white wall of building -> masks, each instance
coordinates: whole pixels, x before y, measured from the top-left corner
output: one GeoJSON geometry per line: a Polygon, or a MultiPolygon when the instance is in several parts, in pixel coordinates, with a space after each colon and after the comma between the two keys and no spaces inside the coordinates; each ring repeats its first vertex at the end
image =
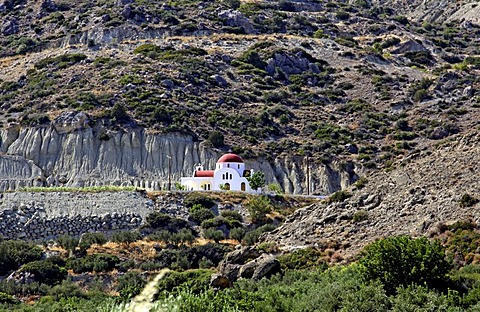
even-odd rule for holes
{"type": "Polygon", "coordinates": [[[252,192],[248,180],[243,176],[245,169],[244,163],[225,162],[223,163],[217,163],[214,173],[214,177],[181,177],[181,183],[188,191],[217,190],[224,190],[228,184],[228,189],[235,191],[239,191],[252,192]]]}

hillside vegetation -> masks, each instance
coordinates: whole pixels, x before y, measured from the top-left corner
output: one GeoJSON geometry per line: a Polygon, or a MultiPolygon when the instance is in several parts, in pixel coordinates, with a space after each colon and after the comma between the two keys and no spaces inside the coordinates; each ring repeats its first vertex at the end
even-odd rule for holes
{"type": "MultiPolygon", "coordinates": [[[[102,143],[126,129],[146,129],[145,133],[177,134],[219,153],[230,149],[246,159],[258,156],[278,169],[283,166],[301,174],[287,181],[298,185],[311,180],[323,185],[335,180],[335,189],[344,188],[320,202],[313,198],[225,193],[188,194],[180,206],[160,192],[147,194],[164,210],[149,214],[138,231],[84,234],[81,238],[62,236],[38,246],[22,241],[0,240],[0,273],[7,278],[0,279],[0,309],[12,311],[50,311],[75,310],[124,311],[152,277],[160,272],[154,296],[153,311],[479,311],[480,216],[479,161],[480,11],[477,1],[310,0],[298,1],[223,1],[65,0],[8,0],[0,4],[0,125],[5,128],[42,127],[57,131],[51,123],[61,124],[81,111],[80,127],[64,129],[102,129],[96,135],[102,143]]],[[[125,139],[129,148],[137,149],[133,139],[125,139]]],[[[168,168],[163,159],[156,168],[168,168]]],[[[9,144],[18,138],[5,136],[9,144]]],[[[29,159],[36,159],[34,147],[29,159]]]]}
{"type": "Polygon", "coordinates": [[[65,111],[85,111],[91,118],[91,122],[100,121],[110,126],[139,126],[158,132],[182,132],[207,141],[213,133],[221,133],[225,140],[211,142],[216,148],[225,145],[244,156],[281,154],[314,155],[314,161],[328,162],[335,158],[354,160],[369,168],[389,165],[392,160],[431,145],[434,141],[478,126],[477,110],[480,105],[475,91],[478,87],[478,40],[479,26],[474,23],[460,23],[454,20],[443,23],[418,22],[398,5],[388,6],[366,1],[334,2],[325,1],[277,2],[267,1],[245,2],[232,0],[219,2],[187,1],[146,2],[142,1],[44,1],[40,3],[16,0],[5,4],[0,14],[3,25],[0,54],[0,84],[1,119],[4,127],[15,121],[25,125],[46,125],[65,111]]]}

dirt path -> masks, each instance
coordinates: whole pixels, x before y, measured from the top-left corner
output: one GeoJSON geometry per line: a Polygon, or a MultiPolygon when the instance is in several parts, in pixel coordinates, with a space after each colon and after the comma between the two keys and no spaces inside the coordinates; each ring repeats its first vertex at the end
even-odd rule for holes
{"type": "Polygon", "coordinates": [[[168,269],[163,269],[153,280],[146,285],[143,291],[132,300],[127,310],[125,311],[132,312],[149,312],[153,305],[153,297],[157,294],[158,290],[157,285],[160,280],[171,270],[168,269]]]}

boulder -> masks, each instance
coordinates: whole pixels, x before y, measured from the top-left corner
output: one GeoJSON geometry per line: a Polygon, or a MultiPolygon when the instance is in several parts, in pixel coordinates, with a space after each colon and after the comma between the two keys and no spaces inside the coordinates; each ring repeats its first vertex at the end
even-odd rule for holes
{"type": "Polygon", "coordinates": [[[7,36],[12,35],[18,33],[19,30],[17,21],[14,19],[12,19],[2,24],[1,30],[3,35],[7,36]]]}
{"type": "Polygon", "coordinates": [[[253,273],[252,279],[257,280],[259,280],[264,277],[268,278],[269,277],[275,274],[280,272],[281,270],[280,262],[272,255],[268,254],[262,254],[258,259],[254,260],[256,263],[255,269],[253,273]]]}
{"type": "Polygon", "coordinates": [[[474,95],[474,90],[472,86],[467,86],[463,91],[462,96],[470,98],[471,97],[474,95]]]}
{"type": "Polygon", "coordinates": [[[226,87],[228,86],[228,82],[221,76],[217,74],[213,75],[212,74],[211,78],[214,79],[218,86],[219,85],[221,87],[226,87]]]}
{"type": "Polygon", "coordinates": [[[220,274],[215,274],[211,275],[210,286],[216,289],[223,289],[227,288],[231,286],[231,283],[227,276],[220,274]]]}
{"type": "Polygon", "coordinates": [[[130,18],[132,15],[132,9],[130,5],[126,5],[122,11],[121,15],[122,14],[125,18],[130,18]]]}
{"type": "Polygon", "coordinates": [[[69,111],[63,113],[53,121],[53,125],[57,131],[57,132],[62,133],[66,133],[71,132],[75,130],[80,130],[88,127],[88,123],[89,119],[85,113],[81,112],[78,113],[73,111],[69,111]]]}
{"type": "Polygon", "coordinates": [[[231,282],[233,282],[237,280],[241,266],[241,265],[222,262],[221,262],[219,266],[219,270],[220,274],[224,276],[231,282]]]}
{"type": "Polygon", "coordinates": [[[310,71],[316,73],[320,71],[318,67],[310,62],[306,56],[302,52],[298,52],[294,54],[284,51],[275,53],[272,58],[267,61],[268,64],[266,70],[270,75],[274,75],[277,68],[281,70],[287,77],[293,74],[300,74],[306,71],[310,71]]]}
{"type": "Polygon", "coordinates": [[[47,12],[55,12],[57,9],[57,7],[54,1],[50,0],[43,0],[41,3],[41,10],[43,10],[47,12]]]}
{"type": "Polygon", "coordinates": [[[279,261],[271,254],[259,254],[259,251],[253,247],[248,246],[246,247],[241,247],[237,250],[233,251],[226,255],[225,259],[219,264],[219,274],[227,278],[229,282],[234,282],[240,278],[251,278],[258,280],[264,277],[268,277],[279,272],[281,270],[279,261]]]}
{"type": "Polygon", "coordinates": [[[224,20],[224,22],[227,26],[236,27],[241,27],[248,34],[256,33],[255,32],[255,30],[249,19],[243,15],[240,11],[229,9],[228,10],[224,10],[218,13],[219,18],[224,20]]]}
{"type": "Polygon", "coordinates": [[[172,80],[168,79],[166,79],[162,81],[162,85],[167,88],[170,89],[174,88],[175,84],[172,80]]]}
{"type": "Polygon", "coordinates": [[[436,140],[440,140],[445,138],[449,136],[450,134],[448,130],[443,127],[440,126],[440,127],[435,128],[431,135],[430,136],[431,139],[436,140]]]}
{"type": "Polygon", "coordinates": [[[101,18],[102,22],[106,23],[104,22],[109,22],[111,20],[111,16],[108,14],[104,14],[104,16],[103,14],[101,18]]]}
{"type": "Polygon", "coordinates": [[[226,255],[225,260],[224,258],[225,263],[242,264],[246,263],[249,260],[254,259],[260,256],[260,255],[259,251],[255,248],[251,246],[242,246],[240,249],[232,251],[226,255]]]}
{"type": "Polygon", "coordinates": [[[117,6],[123,6],[129,4],[131,4],[135,2],[135,0],[117,0],[117,6]]]}
{"type": "Polygon", "coordinates": [[[428,51],[423,45],[413,40],[410,40],[402,44],[396,49],[390,52],[393,54],[403,54],[409,52],[413,52],[428,51]]]}

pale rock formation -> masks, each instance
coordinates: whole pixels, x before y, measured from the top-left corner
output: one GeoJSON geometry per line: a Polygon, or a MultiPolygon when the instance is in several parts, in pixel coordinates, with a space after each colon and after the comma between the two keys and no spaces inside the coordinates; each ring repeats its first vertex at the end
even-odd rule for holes
{"type": "MultiPolygon", "coordinates": [[[[223,152],[208,148],[190,136],[179,134],[151,134],[140,128],[112,131],[97,124],[90,128],[84,116],[71,115],[70,123],[57,121],[49,127],[25,128],[16,125],[0,130],[0,191],[15,190],[27,186],[73,186],[78,187],[107,185],[132,186],[154,190],[165,189],[170,174],[172,182],[179,181],[180,177],[192,175],[195,165],[201,163],[207,169],[214,168],[216,161],[223,152]],[[171,168],[169,173],[168,155],[171,157],[171,168]]],[[[308,193],[324,195],[346,187],[357,179],[354,166],[334,163],[329,166],[311,161],[307,163],[304,157],[273,157],[272,162],[262,158],[245,160],[246,166],[255,170],[264,172],[267,183],[279,183],[287,193],[307,193],[306,186],[307,180],[306,173],[308,165],[310,173],[310,187],[308,193]]]]}

